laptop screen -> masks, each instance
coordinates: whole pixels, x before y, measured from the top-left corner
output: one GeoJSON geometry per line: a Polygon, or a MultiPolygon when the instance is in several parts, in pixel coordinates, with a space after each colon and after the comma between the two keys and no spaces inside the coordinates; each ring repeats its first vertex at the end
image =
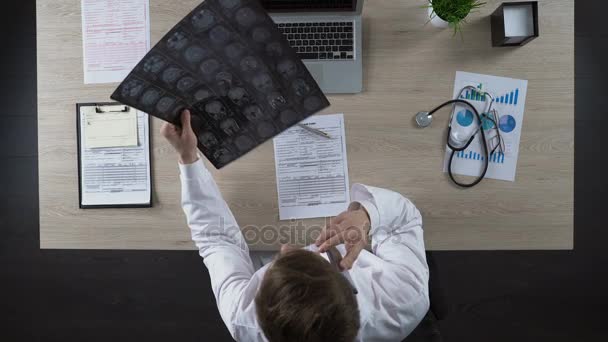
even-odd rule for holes
{"type": "Polygon", "coordinates": [[[351,11],[356,11],[357,5],[357,0],[261,0],[263,7],[270,12],[312,12],[351,11]]]}

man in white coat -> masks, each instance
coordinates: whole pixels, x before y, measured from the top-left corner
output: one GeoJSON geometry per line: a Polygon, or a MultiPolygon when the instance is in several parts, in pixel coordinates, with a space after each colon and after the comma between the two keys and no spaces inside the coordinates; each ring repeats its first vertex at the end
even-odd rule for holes
{"type": "Polygon", "coordinates": [[[196,137],[190,125],[190,114],[187,110],[182,113],[182,127],[165,123],[161,129],[162,134],[178,152],[182,192],[182,204],[193,240],[209,272],[212,286],[220,314],[233,338],[239,341],[401,341],[415,328],[429,309],[428,282],[429,275],[425,255],[421,215],[414,205],[400,194],[387,190],[359,184],[353,185],[351,193],[353,201],[347,211],[332,219],[313,245],[300,249],[284,246],[276,258],[259,269],[255,269],[245,240],[234,217],[210,174],[199,157],[196,137]]]}

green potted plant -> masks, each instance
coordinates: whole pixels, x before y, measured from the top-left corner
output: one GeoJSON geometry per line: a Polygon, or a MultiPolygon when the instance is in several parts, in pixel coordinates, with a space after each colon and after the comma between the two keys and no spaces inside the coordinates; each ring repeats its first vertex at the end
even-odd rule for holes
{"type": "Polygon", "coordinates": [[[466,22],[465,19],[471,11],[485,5],[485,2],[481,2],[480,0],[428,0],[429,4],[427,7],[431,24],[437,27],[444,28],[450,27],[454,30],[454,34],[460,32],[462,23],[466,22]]]}

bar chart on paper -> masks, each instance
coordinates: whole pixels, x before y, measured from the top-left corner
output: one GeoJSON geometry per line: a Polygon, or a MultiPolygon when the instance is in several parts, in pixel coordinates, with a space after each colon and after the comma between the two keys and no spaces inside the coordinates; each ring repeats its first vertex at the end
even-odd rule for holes
{"type": "Polygon", "coordinates": [[[501,139],[504,150],[497,149],[486,158],[483,145],[480,140],[483,134],[479,133],[465,151],[455,152],[453,156],[450,149],[446,148],[444,163],[444,169],[446,173],[450,158],[452,162],[452,172],[459,175],[476,176],[480,175],[487,162],[488,166],[486,177],[496,179],[514,181],[519,153],[519,148],[527,90],[527,81],[502,77],[464,72],[458,71],[456,75],[453,93],[454,98],[458,97],[469,102],[482,115],[487,113],[490,99],[485,93],[490,94],[493,100],[492,107],[497,112],[490,114],[495,120],[487,120],[483,117],[480,128],[472,109],[460,104],[455,105],[453,118],[451,124],[454,131],[465,136],[479,132],[484,132],[489,151],[493,151],[501,139]],[[465,87],[471,87],[464,91],[465,87]]]}
{"type": "Polygon", "coordinates": [[[485,102],[486,100],[486,96],[484,91],[483,90],[483,84],[479,83],[476,88],[478,89],[474,90],[468,90],[464,92],[463,93],[460,97],[462,99],[470,100],[474,101],[485,102]]]}
{"type": "MultiPolygon", "coordinates": [[[[485,157],[481,154],[470,150],[466,150],[464,151],[456,152],[454,156],[460,159],[467,159],[480,161],[484,161],[485,157]]],[[[501,152],[495,152],[490,154],[489,161],[490,163],[503,164],[505,160],[505,154],[501,152]]]]}
{"type": "MultiPolygon", "coordinates": [[[[462,93],[460,97],[462,99],[482,102],[486,102],[486,95],[483,89],[483,84],[479,83],[476,90],[468,90],[462,93]]],[[[519,98],[519,88],[517,88],[512,91],[506,93],[499,96],[494,95],[494,99],[495,103],[505,104],[517,106],[519,98]]]]}
{"type": "Polygon", "coordinates": [[[516,89],[506,94],[500,96],[495,99],[496,102],[501,104],[505,104],[517,106],[518,102],[519,94],[519,90],[517,87],[516,89]]]}

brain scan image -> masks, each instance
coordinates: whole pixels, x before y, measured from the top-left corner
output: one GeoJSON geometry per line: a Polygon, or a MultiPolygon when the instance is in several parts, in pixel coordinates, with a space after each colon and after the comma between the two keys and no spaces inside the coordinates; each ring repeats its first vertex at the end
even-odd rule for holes
{"type": "Polygon", "coordinates": [[[246,107],[243,111],[243,113],[248,120],[252,122],[256,122],[264,117],[262,110],[258,106],[254,105],[251,105],[246,107]]]}
{"type": "Polygon", "coordinates": [[[205,105],[205,110],[210,116],[213,120],[219,121],[223,119],[227,116],[227,111],[225,107],[220,101],[215,100],[210,102],[205,105]]]}
{"type": "Polygon", "coordinates": [[[296,76],[297,72],[297,67],[295,62],[287,59],[282,61],[277,64],[277,70],[285,80],[289,80],[296,76]]]}
{"type": "Polygon", "coordinates": [[[169,112],[173,106],[176,102],[176,99],[173,97],[165,96],[159,100],[156,106],[156,109],[161,112],[169,112]]]}
{"type": "Polygon", "coordinates": [[[141,98],[141,102],[144,106],[148,107],[153,105],[157,102],[160,97],[161,93],[156,89],[152,88],[154,89],[149,89],[144,92],[141,98]]]}
{"type": "Polygon", "coordinates": [[[249,95],[245,89],[240,87],[234,87],[236,88],[231,88],[228,93],[228,96],[232,102],[238,106],[243,106],[250,103],[251,101],[249,95]]]}
{"type": "Polygon", "coordinates": [[[197,133],[203,126],[203,121],[200,116],[193,114],[191,116],[191,126],[194,132],[197,133]]]}
{"type": "Polygon", "coordinates": [[[184,57],[188,62],[193,63],[198,63],[205,57],[206,53],[205,49],[199,46],[194,45],[187,48],[184,53],[184,57]]]}
{"type": "Polygon", "coordinates": [[[241,71],[246,72],[250,72],[258,70],[260,67],[260,63],[256,57],[252,56],[248,56],[244,58],[243,58],[240,63],[241,71]]]}
{"type": "Polygon", "coordinates": [[[256,131],[261,138],[268,138],[274,135],[275,134],[275,130],[274,126],[270,123],[265,121],[261,121],[258,125],[257,124],[256,131]]]}
{"type": "Polygon", "coordinates": [[[150,73],[157,74],[166,66],[167,62],[163,57],[156,55],[154,55],[149,57],[144,60],[143,69],[146,72],[150,73]]]}
{"type": "Polygon", "coordinates": [[[257,16],[256,12],[252,9],[248,7],[243,7],[245,8],[242,8],[237,11],[235,16],[237,23],[244,27],[248,27],[254,24],[257,20],[257,16]]]}
{"type": "Polygon", "coordinates": [[[239,150],[242,151],[247,151],[251,149],[255,146],[255,144],[254,140],[249,137],[245,135],[242,135],[237,137],[234,141],[234,143],[239,150]]]}
{"type": "Polygon", "coordinates": [[[171,84],[178,80],[177,79],[181,77],[182,73],[182,69],[175,67],[169,67],[163,72],[161,77],[163,81],[169,84],[171,84]]]}
{"type": "Polygon", "coordinates": [[[319,109],[321,105],[321,100],[319,97],[315,96],[313,96],[306,98],[304,101],[304,105],[305,109],[309,111],[313,111],[319,109]]]}
{"type": "Polygon", "coordinates": [[[208,149],[212,148],[218,144],[218,140],[215,135],[211,132],[204,132],[199,135],[199,140],[204,147],[208,149]]]}
{"type": "Polygon", "coordinates": [[[231,136],[237,134],[240,129],[239,125],[237,123],[234,119],[230,118],[228,118],[220,123],[220,128],[226,135],[231,136]]]}
{"type": "Polygon", "coordinates": [[[186,47],[186,46],[189,42],[189,41],[186,34],[180,31],[177,31],[173,33],[173,34],[167,41],[167,47],[172,50],[181,50],[186,47]]]}
{"type": "Polygon", "coordinates": [[[271,34],[269,30],[263,27],[258,27],[253,30],[252,36],[253,40],[259,43],[263,43],[267,41],[271,38],[271,34]]]}
{"type": "Polygon", "coordinates": [[[297,96],[302,97],[306,96],[311,90],[310,86],[302,79],[298,79],[294,80],[291,86],[294,92],[297,96]]]}
{"type": "Polygon", "coordinates": [[[231,85],[233,82],[233,76],[231,73],[224,71],[217,73],[215,77],[216,82],[221,83],[223,82],[229,85],[231,85]]]}
{"type": "Polygon", "coordinates": [[[290,125],[297,121],[298,119],[298,115],[294,110],[290,109],[285,109],[287,110],[283,110],[280,114],[280,121],[285,125],[290,125]]]}
{"type": "Polygon", "coordinates": [[[235,60],[239,59],[244,53],[246,51],[246,47],[241,43],[239,42],[235,42],[226,46],[224,50],[225,53],[228,58],[235,60]]]}
{"type": "Polygon", "coordinates": [[[144,83],[141,81],[135,79],[131,79],[122,84],[121,88],[121,95],[126,98],[136,98],[142,91],[144,87],[144,83]]]}
{"type": "Polygon", "coordinates": [[[214,13],[207,9],[202,9],[194,14],[191,18],[191,23],[194,28],[199,31],[207,30],[212,27],[215,23],[215,18],[214,13]]]}
{"type": "Polygon", "coordinates": [[[115,90],[110,98],[168,122],[179,124],[182,109],[188,108],[192,110],[191,123],[201,149],[210,162],[219,169],[243,155],[258,145],[324,108],[329,107],[329,102],[308,70],[263,7],[263,1],[243,0],[214,0],[199,2],[193,10],[175,24],[145,55],[115,90]]]}
{"type": "Polygon", "coordinates": [[[266,45],[266,52],[269,56],[274,57],[280,57],[283,53],[283,48],[280,42],[272,42],[266,45]]]}
{"type": "Polygon", "coordinates": [[[218,149],[213,152],[213,159],[217,161],[218,163],[223,164],[224,164],[230,161],[234,158],[233,154],[227,149],[222,147],[218,149]]]}
{"type": "Polygon", "coordinates": [[[274,85],[271,76],[267,73],[263,73],[256,75],[252,80],[253,85],[258,91],[262,93],[266,93],[270,92],[274,90],[274,85]]]}
{"type": "Polygon", "coordinates": [[[199,102],[202,101],[206,100],[212,97],[213,97],[213,93],[209,90],[205,88],[200,88],[202,89],[198,89],[194,94],[194,99],[199,102]]]}
{"type": "Polygon", "coordinates": [[[239,5],[241,4],[241,0],[220,0],[219,2],[222,7],[228,9],[233,9],[239,5]]]}
{"type": "Polygon", "coordinates": [[[277,92],[271,92],[267,97],[268,104],[274,109],[276,109],[283,108],[287,103],[286,99],[283,96],[283,95],[277,92]]]}
{"type": "Polygon", "coordinates": [[[209,35],[212,42],[219,45],[224,44],[226,44],[231,38],[231,33],[228,29],[223,26],[220,25],[215,27],[211,30],[209,35]]]}
{"type": "Polygon", "coordinates": [[[201,64],[200,69],[203,73],[207,75],[211,75],[215,73],[220,67],[220,62],[215,59],[210,59],[203,61],[201,64]]]}
{"type": "Polygon", "coordinates": [[[222,96],[227,96],[227,94],[232,86],[233,82],[233,75],[225,71],[223,71],[218,73],[215,77],[216,83],[216,91],[217,89],[219,95],[222,96]]]}
{"type": "Polygon", "coordinates": [[[195,79],[189,76],[185,76],[178,81],[177,85],[177,89],[182,92],[186,92],[193,88],[196,83],[195,79]]]}

